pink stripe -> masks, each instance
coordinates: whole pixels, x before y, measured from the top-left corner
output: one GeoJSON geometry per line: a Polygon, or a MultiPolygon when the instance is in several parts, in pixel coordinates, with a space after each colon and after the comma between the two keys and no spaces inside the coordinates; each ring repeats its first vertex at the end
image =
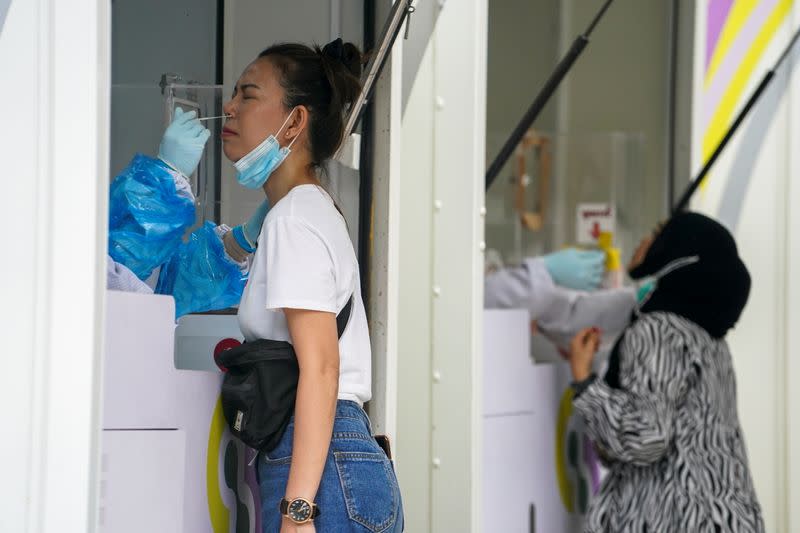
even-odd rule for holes
{"type": "Polygon", "coordinates": [[[715,111],[734,76],[736,71],[758,33],[777,4],[779,0],[763,0],[758,3],[723,59],[709,87],[704,91],[702,106],[702,124],[703,132],[707,129],[715,111]]]}
{"type": "Polygon", "coordinates": [[[707,9],[706,53],[705,60],[705,71],[707,72],[713,52],[716,46],[723,26],[733,4],[733,0],[710,0],[707,9]]]}

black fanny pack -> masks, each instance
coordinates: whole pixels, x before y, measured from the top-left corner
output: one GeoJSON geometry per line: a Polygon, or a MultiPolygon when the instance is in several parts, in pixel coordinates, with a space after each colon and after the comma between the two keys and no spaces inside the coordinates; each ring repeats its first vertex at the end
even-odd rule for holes
{"type": "MultiPolygon", "coordinates": [[[[288,342],[262,339],[222,352],[217,359],[217,363],[225,372],[221,393],[223,412],[232,433],[247,445],[257,450],[269,452],[277,446],[287,427],[294,411],[299,375],[299,367],[294,347],[288,342]]],[[[352,296],[336,319],[339,340],[342,335],[350,318],[353,301],[352,296]]]]}

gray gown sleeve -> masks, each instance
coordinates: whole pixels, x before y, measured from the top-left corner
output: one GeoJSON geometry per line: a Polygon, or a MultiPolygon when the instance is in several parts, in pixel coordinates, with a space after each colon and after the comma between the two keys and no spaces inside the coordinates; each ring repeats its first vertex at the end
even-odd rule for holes
{"type": "Polygon", "coordinates": [[[536,321],[540,330],[556,345],[566,347],[577,332],[585,327],[597,327],[603,330],[604,339],[616,339],[628,324],[636,301],[635,290],[628,288],[596,291],[588,293],[569,290],[555,285],[540,258],[530,258],[518,267],[501,269],[488,275],[485,281],[485,308],[527,308],[532,319],[536,321]]]}

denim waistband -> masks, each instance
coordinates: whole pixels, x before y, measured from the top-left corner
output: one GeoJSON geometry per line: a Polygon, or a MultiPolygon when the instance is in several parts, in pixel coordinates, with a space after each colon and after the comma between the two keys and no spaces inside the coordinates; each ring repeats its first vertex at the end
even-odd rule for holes
{"type": "Polygon", "coordinates": [[[337,400],[335,417],[354,418],[363,421],[371,435],[371,423],[364,409],[354,402],[349,400],[337,400]]]}

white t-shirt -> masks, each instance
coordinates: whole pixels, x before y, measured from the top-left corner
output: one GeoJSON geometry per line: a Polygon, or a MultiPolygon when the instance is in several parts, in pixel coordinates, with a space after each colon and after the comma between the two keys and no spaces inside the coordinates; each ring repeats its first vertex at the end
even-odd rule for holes
{"type": "Polygon", "coordinates": [[[362,405],[371,398],[371,349],[366,315],[360,291],[360,277],[357,259],[343,218],[326,192],[316,185],[301,185],[294,188],[269,211],[261,230],[249,277],[239,308],[238,318],[241,330],[247,342],[262,339],[291,341],[283,308],[303,309],[338,313],[344,308],[350,297],[354,296],[350,319],[339,342],[340,362],[339,399],[354,401],[362,405]]]}

